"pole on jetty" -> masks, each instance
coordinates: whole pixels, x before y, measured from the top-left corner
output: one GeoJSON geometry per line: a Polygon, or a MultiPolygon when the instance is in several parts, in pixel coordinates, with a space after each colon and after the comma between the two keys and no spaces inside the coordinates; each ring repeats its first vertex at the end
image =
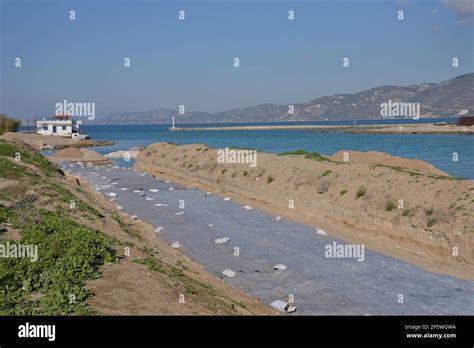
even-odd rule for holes
{"type": "Polygon", "coordinates": [[[172,117],[172,129],[176,128],[175,127],[175,117],[172,117]]]}

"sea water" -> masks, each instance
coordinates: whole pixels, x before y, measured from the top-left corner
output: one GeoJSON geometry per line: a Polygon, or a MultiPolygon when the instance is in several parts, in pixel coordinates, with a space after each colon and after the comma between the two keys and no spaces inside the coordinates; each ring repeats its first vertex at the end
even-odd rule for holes
{"type": "MultiPolygon", "coordinates": [[[[348,132],[309,129],[287,130],[247,130],[225,131],[169,131],[169,125],[86,125],[81,128],[95,140],[110,140],[116,143],[111,146],[91,148],[103,154],[119,150],[127,150],[135,146],[143,147],[156,142],[173,142],[179,144],[204,144],[212,148],[237,147],[267,152],[279,153],[301,149],[308,151],[315,151],[328,156],[342,150],[367,151],[379,151],[406,158],[423,160],[429,163],[453,176],[474,179],[474,135],[442,134],[353,134],[348,132]],[[457,153],[457,161],[453,160],[453,153],[457,153]]],[[[364,120],[356,121],[357,124],[410,123],[436,122],[443,121],[454,122],[450,119],[422,119],[418,121],[404,120],[364,120]]],[[[319,124],[336,125],[353,124],[353,121],[334,121],[332,122],[311,122],[271,123],[271,125],[300,124],[319,124]]],[[[229,126],[229,124],[205,124],[193,125],[176,124],[181,127],[196,127],[229,126]]],[[[117,160],[117,164],[121,166],[131,166],[134,161],[117,160]]],[[[255,125],[268,125],[268,123],[239,123],[231,124],[236,126],[255,125]]]]}

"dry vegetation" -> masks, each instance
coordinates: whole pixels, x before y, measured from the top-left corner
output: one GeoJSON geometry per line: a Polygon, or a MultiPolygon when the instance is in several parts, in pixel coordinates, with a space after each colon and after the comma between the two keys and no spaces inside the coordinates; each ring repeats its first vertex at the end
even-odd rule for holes
{"type": "Polygon", "coordinates": [[[21,124],[21,122],[12,118],[11,118],[4,114],[0,114],[0,135],[4,134],[6,132],[16,132],[18,128],[21,124]]]}

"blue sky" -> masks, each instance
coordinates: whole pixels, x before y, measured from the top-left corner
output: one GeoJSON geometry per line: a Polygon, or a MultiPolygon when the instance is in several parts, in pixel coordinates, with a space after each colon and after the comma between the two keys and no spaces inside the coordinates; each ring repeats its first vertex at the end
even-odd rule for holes
{"type": "Polygon", "coordinates": [[[303,102],[334,93],[350,93],[381,85],[437,82],[474,71],[473,17],[472,0],[386,0],[279,1],[261,0],[193,0],[187,1],[131,0],[123,1],[101,0],[92,1],[40,0],[1,0],[0,52],[1,76],[0,112],[17,117],[47,117],[54,113],[54,105],[62,100],[95,102],[97,116],[118,112],[145,111],[157,108],[177,109],[182,103],[188,111],[218,112],[237,107],[263,103],[281,104],[303,102]],[[350,57],[350,68],[342,68],[342,57],[350,57]],[[178,21],[178,12],[182,8],[186,13],[186,21],[178,21]],[[131,58],[131,68],[125,68],[122,61],[126,56],[131,58]],[[452,68],[451,62],[453,57],[459,57],[460,67],[452,68]],[[240,68],[233,68],[233,57],[240,57],[240,68]],[[290,9],[295,11],[295,21],[289,21],[287,16],[290,9]],[[69,20],[69,10],[76,10],[76,21],[69,20]],[[404,10],[404,21],[397,20],[397,10],[404,10]],[[14,66],[16,56],[21,58],[21,69],[14,66]]]}

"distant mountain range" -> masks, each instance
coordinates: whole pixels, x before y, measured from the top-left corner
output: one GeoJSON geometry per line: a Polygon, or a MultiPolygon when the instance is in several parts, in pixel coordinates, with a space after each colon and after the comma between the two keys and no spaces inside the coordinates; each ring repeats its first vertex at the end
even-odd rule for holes
{"type": "Polygon", "coordinates": [[[141,112],[116,113],[100,119],[96,119],[95,124],[171,124],[171,117],[175,117],[176,123],[204,123],[227,122],[256,122],[301,121],[338,120],[371,119],[381,118],[381,104],[390,102],[409,103],[420,103],[421,117],[446,117],[469,111],[471,115],[474,110],[474,73],[470,73],[439,83],[426,83],[408,86],[383,86],[352,94],[338,94],[330,96],[324,96],[305,103],[293,103],[293,111],[290,105],[262,104],[234,109],[217,113],[187,112],[183,115],[176,110],[163,109],[141,112]]]}

